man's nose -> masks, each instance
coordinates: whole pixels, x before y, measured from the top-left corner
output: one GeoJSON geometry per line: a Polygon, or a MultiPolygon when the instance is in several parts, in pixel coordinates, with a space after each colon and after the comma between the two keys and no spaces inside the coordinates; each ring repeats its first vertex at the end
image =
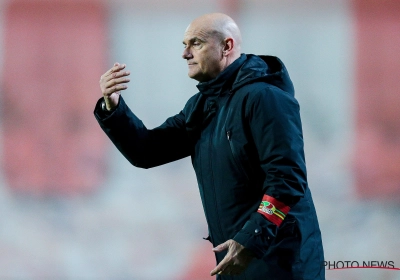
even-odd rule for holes
{"type": "Polygon", "coordinates": [[[185,59],[189,59],[193,58],[193,56],[189,50],[189,49],[190,48],[186,47],[183,52],[182,54],[182,58],[185,59]]]}

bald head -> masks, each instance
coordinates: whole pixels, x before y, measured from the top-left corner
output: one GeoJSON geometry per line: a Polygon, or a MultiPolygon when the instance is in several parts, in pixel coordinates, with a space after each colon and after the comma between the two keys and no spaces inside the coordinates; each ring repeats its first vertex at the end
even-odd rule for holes
{"type": "Polygon", "coordinates": [[[206,33],[210,36],[212,36],[217,39],[222,41],[227,38],[232,38],[234,41],[234,45],[233,47],[240,55],[241,35],[240,31],[237,25],[232,18],[225,14],[221,13],[212,13],[210,14],[206,14],[199,17],[192,21],[187,30],[192,27],[203,28],[206,33]]]}
{"type": "Polygon", "coordinates": [[[192,21],[185,31],[183,43],[185,47],[182,57],[187,60],[189,67],[189,77],[197,80],[201,82],[214,78],[240,56],[241,35],[238,27],[231,17],[221,13],[214,13],[201,16],[192,21]]]}

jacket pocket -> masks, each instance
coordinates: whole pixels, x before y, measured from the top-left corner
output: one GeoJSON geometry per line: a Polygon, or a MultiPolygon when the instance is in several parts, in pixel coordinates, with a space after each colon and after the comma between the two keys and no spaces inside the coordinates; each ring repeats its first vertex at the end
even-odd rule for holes
{"type": "MultiPolygon", "coordinates": [[[[289,272],[294,275],[301,272],[295,272],[299,270],[298,266],[300,259],[300,251],[301,237],[297,222],[295,219],[291,219],[284,222],[278,230],[276,237],[264,257],[265,261],[276,266],[279,270],[283,270],[289,272]]],[[[292,275],[289,279],[294,279],[292,275]]]]}
{"type": "Polygon", "coordinates": [[[243,166],[241,162],[239,154],[236,147],[232,140],[232,133],[229,129],[227,132],[226,130],[227,141],[228,139],[230,149],[233,159],[236,169],[241,172],[248,182],[250,180],[249,176],[243,166]]]}
{"type": "Polygon", "coordinates": [[[277,235],[275,239],[275,242],[279,242],[284,241],[288,239],[293,241],[298,239],[299,235],[299,231],[298,227],[297,222],[296,220],[292,218],[293,219],[284,220],[282,224],[278,229],[277,235]]]}

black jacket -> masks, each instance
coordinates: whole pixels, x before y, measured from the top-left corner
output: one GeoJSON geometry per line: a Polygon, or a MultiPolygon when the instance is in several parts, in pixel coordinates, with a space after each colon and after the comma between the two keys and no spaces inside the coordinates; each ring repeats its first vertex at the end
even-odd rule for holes
{"type": "MultiPolygon", "coordinates": [[[[241,276],[217,276],[218,279],[324,279],[322,242],[315,210],[307,183],[299,105],[294,97],[294,89],[283,63],[277,57],[248,55],[244,54],[213,80],[198,84],[199,93],[190,98],[183,110],[155,129],[150,130],[129,110],[122,97],[116,110],[109,115],[100,109],[101,98],[96,106],[95,115],[100,125],[119,150],[134,166],[148,168],[167,163],[190,155],[197,178],[201,197],[209,229],[209,238],[215,247],[229,239],[233,239],[254,252],[257,258],[241,276]]],[[[226,252],[215,254],[218,263],[224,256],[226,252]]]]}

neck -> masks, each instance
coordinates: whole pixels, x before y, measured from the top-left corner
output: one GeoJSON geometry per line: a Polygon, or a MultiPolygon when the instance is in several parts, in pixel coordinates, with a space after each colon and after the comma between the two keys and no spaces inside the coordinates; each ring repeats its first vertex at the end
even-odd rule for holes
{"type": "Polygon", "coordinates": [[[236,53],[231,55],[227,57],[226,58],[226,59],[223,65],[221,73],[224,70],[231,64],[240,57],[240,53],[236,53]]]}

